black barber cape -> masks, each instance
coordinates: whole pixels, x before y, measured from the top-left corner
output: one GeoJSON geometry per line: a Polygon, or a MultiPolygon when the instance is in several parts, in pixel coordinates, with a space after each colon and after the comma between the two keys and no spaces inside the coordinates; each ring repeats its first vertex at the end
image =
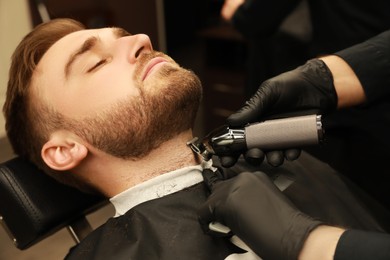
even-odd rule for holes
{"type": "Polygon", "coordinates": [[[72,250],[69,259],[100,259],[104,260],[111,259],[192,259],[224,259],[229,255],[235,252],[244,252],[231,244],[227,239],[215,238],[204,234],[197,220],[196,210],[199,206],[206,198],[206,189],[202,183],[194,186],[167,196],[140,204],[131,209],[124,215],[116,218],[112,218],[105,224],[90,235],[79,246],[72,250]]]}
{"type": "MultiPolygon", "coordinates": [[[[196,212],[199,206],[206,200],[208,193],[202,182],[181,191],[137,205],[128,211],[125,215],[110,219],[94,231],[78,245],[72,248],[66,258],[67,260],[82,259],[113,259],[117,260],[126,259],[175,259],[210,259],[214,260],[223,259],[236,259],[240,256],[244,259],[254,259],[252,254],[231,243],[228,237],[213,237],[204,233],[199,225],[196,212]]],[[[373,231],[383,231],[382,227],[349,188],[330,167],[304,152],[297,161],[291,162],[286,162],[283,166],[274,168],[265,163],[258,168],[251,167],[241,162],[227,171],[236,172],[261,170],[267,173],[277,185],[284,186],[284,192],[298,208],[314,217],[318,217],[327,223],[373,231]]]]}

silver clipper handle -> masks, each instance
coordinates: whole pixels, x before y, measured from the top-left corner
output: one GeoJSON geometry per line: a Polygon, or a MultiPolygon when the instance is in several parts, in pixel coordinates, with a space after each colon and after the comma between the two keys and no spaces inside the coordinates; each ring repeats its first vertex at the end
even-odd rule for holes
{"type": "Polygon", "coordinates": [[[270,120],[255,124],[249,125],[245,127],[245,133],[246,145],[248,149],[254,148],[258,148],[266,150],[269,149],[282,149],[298,147],[317,144],[323,139],[323,132],[321,120],[321,115],[307,115],[301,116],[270,120]]]}

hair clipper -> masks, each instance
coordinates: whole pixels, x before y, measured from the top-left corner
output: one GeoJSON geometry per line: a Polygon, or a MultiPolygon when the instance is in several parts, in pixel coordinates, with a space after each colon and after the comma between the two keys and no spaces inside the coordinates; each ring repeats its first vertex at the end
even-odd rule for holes
{"type": "Polygon", "coordinates": [[[281,149],[296,148],[304,146],[317,144],[323,141],[324,131],[322,127],[321,115],[308,115],[267,120],[262,122],[250,124],[242,128],[232,128],[225,125],[218,128],[211,132],[201,140],[196,137],[187,143],[193,151],[201,155],[205,161],[210,160],[213,155],[222,156],[236,155],[252,148],[258,148],[262,150],[276,150],[281,149]]]}

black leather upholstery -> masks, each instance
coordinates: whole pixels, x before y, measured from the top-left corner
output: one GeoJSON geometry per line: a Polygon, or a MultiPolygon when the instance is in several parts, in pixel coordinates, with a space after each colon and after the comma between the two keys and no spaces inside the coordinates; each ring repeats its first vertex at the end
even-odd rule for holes
{"type": "Polygon", "coordinates": [[[25,249],[33,245],[49,235],[68,225],[79,218],[105,204],[106,200],[100,197],[89,195],[67,186],[60,184],[49,177],[31,163],[18,157],[16,157],[0,165],[0,215],[14,238],[16,247],[20,249],[25,249]]]}

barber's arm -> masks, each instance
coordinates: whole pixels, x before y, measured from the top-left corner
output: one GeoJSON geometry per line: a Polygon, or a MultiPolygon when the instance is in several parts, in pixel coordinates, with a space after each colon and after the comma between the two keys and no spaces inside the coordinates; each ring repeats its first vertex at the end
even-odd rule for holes
{"type": "MultiPolygon", "coordinates": [[[[371,38],[366,41],[335,53],[338,56],[348,64],[359,80],[364,90],[366,101],[365,105],[368,105],[390,100],[390,29],[376,36],[371,38]]],[[[353,90],[352,89],[346,93],[352,94],[353,90]]]]}
{"type": "Polygon", "coordinates": [[[204,230],[208,231],[208,224],[214,220],[227,226],[258,255],[265,260],[274,259],[298,259],[302,260],[311,259],[323,260],[332,259],[338,260],[373,259],[379,260],[390,259],[390,234],[378,233],[355,230],[348,230],[338,227],[328,226],[306,215],[297,209],[272,182],[265,173],[241,173],[236,177],[226,180],[222,180],[222,174],[207,169],[203,173],[205,183],[212,193],[206,202],[199,209],[199,220],[204,230]]]}

